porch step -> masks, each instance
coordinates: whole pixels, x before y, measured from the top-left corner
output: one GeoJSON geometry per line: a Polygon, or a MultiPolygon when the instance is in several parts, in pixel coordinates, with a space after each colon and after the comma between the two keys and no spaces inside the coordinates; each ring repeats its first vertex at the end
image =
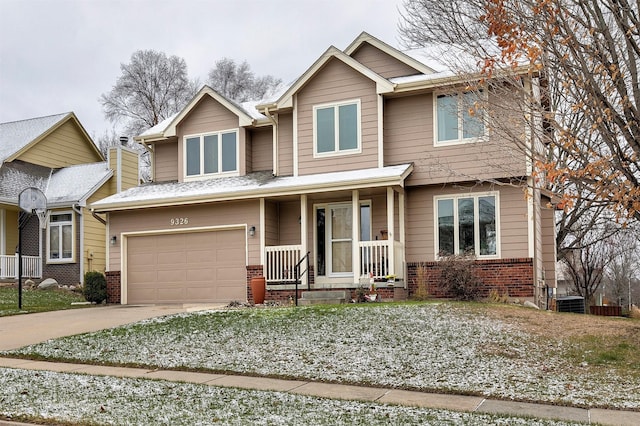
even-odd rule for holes
{"type": "Polygon", "coordinates": [[[324,304],[335,304],[348,303],[350,296],[350,292],[342,290],[340,291],[306,291],[302,292],[302,297],[297,301],[301,305],[324,304]]]}

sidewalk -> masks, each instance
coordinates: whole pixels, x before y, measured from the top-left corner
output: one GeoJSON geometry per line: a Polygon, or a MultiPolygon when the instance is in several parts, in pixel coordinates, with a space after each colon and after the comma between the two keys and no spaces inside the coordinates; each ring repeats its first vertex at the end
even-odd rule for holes
{"type": "MultiPolygon", "coordinates": [[[[357,400],[419,407],[460,411],[507,414],[540,418],[583,422],[593,424],[629,426],[640,426],[640,412],[635,412],[599,409],[585,409],[539,404],[504,401],[471,396],[427,393],[399,390],[292,380],[283,380],[270,378],[162,370],[152,370],[136,368],[116,367],[37,361],[0,357],[0,367],[100,375],[154,379],[238,388],[289,392],[304,395],[336,399],[357,400]]],[[[0,426],[20,424],[0,420],[0,426]]]]}

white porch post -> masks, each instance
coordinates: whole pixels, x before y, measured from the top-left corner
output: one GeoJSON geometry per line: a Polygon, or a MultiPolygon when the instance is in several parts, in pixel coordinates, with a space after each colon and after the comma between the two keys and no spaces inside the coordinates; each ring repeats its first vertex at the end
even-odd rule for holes
{"type": "Polygon", "coordinates": [[[394,191],[392,187],[387,187],[387,216],[388,238],[389,243],[388,250],[388,262],[389,274],[393,276],[396,272],[395,270],[394,243],[395,239],[394,220],[394,191]]]}
{"type": "MultiPolygon", "coordinates": [[[[308,227],[307,206],[307,195],[303,193],[300,197],[300,222],[301,244],[301,251],[300,256],[303,257],[308,251],[307,231],[308,227]]],[[[307,283],[309,274],[307,272],[306,277],[307,283]]]]}
{"type": "Polygon", "coordinates": [[[360,271],[360,250],[359,246],[360,230],[360,213],[359,190],[353,190],[352,193],[352,267],[354,284],[358,284],[361,272],[360,271]]]}
{"type": "Polygon", "coordinates": [[[0,255],[5,255],[6,253],[6,216],[5,209],[0,209],[0,255]]]}
{"type": "MultiPolygon", "coordinates": [[[[266,223],[266,219],[265,198],[260,198],[259,236],[260,240],[260,263],[264,269],[265,267],[265,258],[266,236],[266,228],[265,230],[266,223]]],[[[263,271],[263,274],[266,274],[266,271],[263,271]]]]}
{"type": "Polygon", "coordinates": [[[399,216],[399,241],[404,247],[406,238],[405,231],[405,195],[403,190],[398,192],[399,216]]]}

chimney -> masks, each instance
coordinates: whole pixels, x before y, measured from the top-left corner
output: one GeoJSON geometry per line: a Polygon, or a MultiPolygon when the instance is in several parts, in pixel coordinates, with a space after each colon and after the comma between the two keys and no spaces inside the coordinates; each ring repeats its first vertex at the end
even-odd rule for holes
{"type": "Polygon", "coordinates": [[[127,146],[129,137],[125,136],[120,136],[119,139],[121,145],[123,146],[127,146]]]}

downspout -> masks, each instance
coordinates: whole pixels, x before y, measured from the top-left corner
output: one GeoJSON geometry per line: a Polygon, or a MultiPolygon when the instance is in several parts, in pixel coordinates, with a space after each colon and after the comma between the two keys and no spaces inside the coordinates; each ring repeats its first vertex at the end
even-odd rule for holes
{"type": "Polygon", "coordinates": [[[269,111],[269,107],[265,107],[265,113],[266,117],[270,120],[273,125],[273,129],[272,134],[273,144],[272,155],[273,157],[272,161],[273,175],[278,177],[278,121],[271,115],[269,111]]]}
{"type": "Polygon", "coordinates": [[[82,207],[77,203],[72,205],[72,209],[79,215],[79,219],[80,227],[79,225],[80,245],[79,251],[81,260],[80,263],[80,274],[78,282],[84,284],[84,252],[84,222],[83,218],[82,207]]]}

